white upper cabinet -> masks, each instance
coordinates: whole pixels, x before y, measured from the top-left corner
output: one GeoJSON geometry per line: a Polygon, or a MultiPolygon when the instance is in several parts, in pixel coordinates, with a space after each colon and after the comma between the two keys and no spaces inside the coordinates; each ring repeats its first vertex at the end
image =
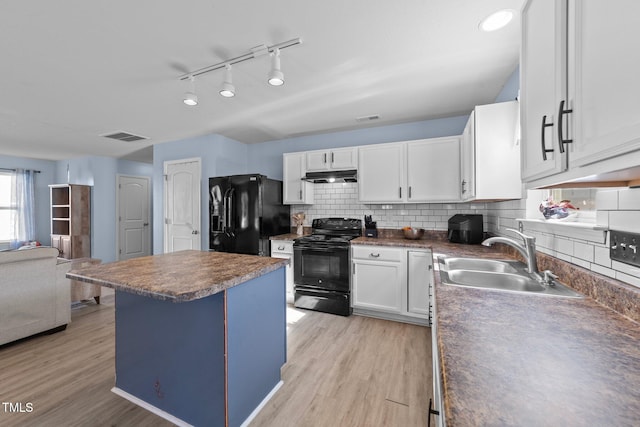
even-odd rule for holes
{"type": "Polygon", "coordinates": [[[640,91],[640,57],[635,53],[640,35],[640,2],[629,0],[554,0],[529,0],[522,10],[521,104],[523,180],[531,187],[550,182],[537,180],[552,176],[557,181],[579,178],[595,173],[603,173],[638,165],[623,155],[640,149],[640,105],[637,101],[637,95],[640,91]],[[610,17],[615,10],[615,19],[610,17]]]}
{"type": "Polygon", "coordinates": [[[460,201],[459,185],[460,169],[460,136],[455,136],[359,147],[359,174],[358,179],[359,201],[363,203],[410,203],[460,201]]]}
{"type": "Polygon", "coordinates": [[[567,168],[567,155],[561,152],[557,134],[558,118],[557,113],[561,101],[566,100],[566,21],[567,13],[566,0],[530,0],[522,9],[521,85],[520,99],[522,135],[522,180],[528,181],[558,173],[567,168]]]}
{"type": "Polygon", "coordinates": [[[520,168],[520,148],[517,129],[518,104],[517,100],[500,103],[476,106],[465,128],[462,138],[461,162],[462,170],[460,186],[463,200],[491,200],[520,199],[522,195],[522,188],[520,168]]]}
{"type": "Polygon", "coordinates": [[[640,104],[638,100],[640,92],[640,56],[638,52],[640,37],[640,3],[636,0],[585,0],[569,2],[569,15],[574,24],[569,26],[569,88],[569,97],[573,100],[574,142],[568,145],[570,167],[585,165],[609,157],[617,156],[640,148],[640,104]]]}
{"type": "Polygon", "coordinates": [[[472,111],[463,132],[461,139],[461,181],[460,185],[461,199],[464,201],[473,200],[475,197],[475,111],[472,111]]]}
{"type": "Polygon", "coordinates": [[[357,147],[350,147],[348,148],[313,151],[306,152],[306,170],[310,172],[332,170],[338,170],[357,169],[357,147]]]}
{"type": "Polygon", "coordinates": [[[313,204],[314,200],[313,189],[313,184],[302,179],[305,175],[306,158],[304,152],[298,153],[287,153],[283,155],[283,204],[313,204]]]}
{"type": "Polygon", "coordinates": [[[460,136],[437,138],[406,142],[407,150],[407,177],[406,202],[453,202],[460,201],[460,136]]]}
{"type": "Polygon", "coordinates": [[[405,201],[406,192],[405,188],[405,145],[401,143],[392,143],[358,147],[358,180],[359,200],[364,203],[397,202],[405,201]]]}

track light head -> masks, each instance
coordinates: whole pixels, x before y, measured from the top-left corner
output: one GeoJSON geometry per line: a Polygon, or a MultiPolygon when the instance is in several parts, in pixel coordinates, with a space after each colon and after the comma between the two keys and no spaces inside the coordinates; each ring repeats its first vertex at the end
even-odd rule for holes
{"type": "Polygon", "coordinates": [[[198,103],[197,95],[195,93],[191,92],[186,92],[183,100],[184,104],[188,105],[189,106],[196,106],[198,103]]]}
{"type": "Polygon", "coordinates": [[[198,103],[198,99],[196,94],[195,93],[195,87],[194,78],[195,77],[191,76],[189,77],[190,83],[190,91],[185,92],[185,94],[183,100],[184,104],[188,105],[189,106],[196,106],[198,103]]]}
{"type": "Polygon", "coordinates": [[[279,86],[284,84],[284,76],[280,68],[280,49],[276,47],[271,54],[271,69],[268,75],[268,83],[273,86],[279,86]]]}
{"type": "Polygon", "coordinates": [[[235,96],[235,87],[232,82],[232,78],[231,65],[226,63],[225,68],[225,78],[220,91],[220,95],[224,97],[230,98],[235,96]]]}

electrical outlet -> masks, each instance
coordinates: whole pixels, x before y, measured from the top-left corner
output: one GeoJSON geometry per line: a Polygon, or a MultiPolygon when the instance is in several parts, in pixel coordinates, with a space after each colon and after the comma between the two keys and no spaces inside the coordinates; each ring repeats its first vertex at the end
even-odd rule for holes
{"type": "Polygon", "coordinates": [[[640,253],[638,253],[638,244],[640,241],[640,234],[620,231],[610,230],[610,259],[639,267],[640,267],[640,253]]]}

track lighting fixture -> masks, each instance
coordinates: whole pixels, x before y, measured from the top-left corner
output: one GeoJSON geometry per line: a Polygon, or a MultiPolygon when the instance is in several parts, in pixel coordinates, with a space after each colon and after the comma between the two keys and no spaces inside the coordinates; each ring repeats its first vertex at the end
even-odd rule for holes
{"type": "Polygon", "coordinates": [[[268,75],[268,83],[273,86],[280,86],[284,84],[284,76],[280,68],[280,49],[276,47],[271,54],[271,69],[268,75]]]}
{"type": "Polygon", "coordinates": [[[198,101],[193,84],[195,77],[219,69],[225,68],[225,78],[220,93],[223,97],[231,97],[235,96],[235,89],[232,80],[231,66],[236,64],[242,62],[262,56],[270,55],[271,59],[271,68],[268,74],[268,83],[274,86],[279,86],[284,84],[284,76],[280,67],[280,50],[303,43],[300,38],[297,38],[269,46],[261,45],[252,48],[250,52],[237,57],[228,59],[222,62],[189,72],[179,77],[179,80],[190,80],[192,86],[190,92],[186,92],[184,98],[184,103],[188,105],[197,105],[198,101]]]}
{"type": "Polygon", "coordinates": [[[196,94],[195,93],[195,87],[194,78],[195,77],[191,76],[189,77],[190,83],[190,90],[185,93],[183,101],[186,105],[190,106],[194,106],[198,104],[198,99],[196,94]]]}
{"type": "Polygon", "coordinates": [[[232,78],[231,65],[226,63],[225,68],[225,76],[223,84],[221,89],[219,93],[224,97],[230,98],[235,96],[235,88],[232,82],[232,78]]]}

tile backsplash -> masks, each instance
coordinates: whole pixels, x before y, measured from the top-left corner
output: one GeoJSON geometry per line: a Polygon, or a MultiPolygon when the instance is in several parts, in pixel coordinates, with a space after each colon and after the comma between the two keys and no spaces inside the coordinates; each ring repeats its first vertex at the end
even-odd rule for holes
{"type": "Polygon", "coordinates": [[[396,229],[405,226],[424,228],[430,230],[447,230],[449,218],[457,213],[484,213],[486,206],[482,203],[467,203],[383,204],[363,204],[358,201],[358,183],[336,183],[332,184],[314,184],[314,195],[315,201],[313,205],[291,205],[291,212],[305,212],[305,225],[310,226],[313,219],[328,217],[343,217],[356,218],[364,220],[364,215],[371,215],[379,228],[389,228],[396,229]]]}
{"type": "MultiPolygon", "coordinates": [[[[372,215],[379,228],[399,229],[404,226],[420,227],[429,230],[447,230],[449,218],[458,213],[482,214],[484,221],[484,231],[495,235],[507,235],[505,228],[518,228],[518,219],[526,217],[527,205],[526,199],[496,202],[400,204],[363,204],[358,202],[357,183],[314,185],[315,203],[312,205],[291,205],[291,212],[305,212],[305,226],[310,226],[313,218],[330,217],[349,217],[363,219],[365,215],[372,215]]],[[[536,236],[539,251],[603,275],[640,287],[640,269],[609,259],[608,234],[601,231],[583,232],[579,229],[568,227],[545,228],[543,223],[540,227],[529,227],[525,223],[525,232],[536,236]]],[[[600,227],[624,231],[640,232],[640,188],[634,189],[599,190],[596,195],[596,223],[600,227]]]]}

